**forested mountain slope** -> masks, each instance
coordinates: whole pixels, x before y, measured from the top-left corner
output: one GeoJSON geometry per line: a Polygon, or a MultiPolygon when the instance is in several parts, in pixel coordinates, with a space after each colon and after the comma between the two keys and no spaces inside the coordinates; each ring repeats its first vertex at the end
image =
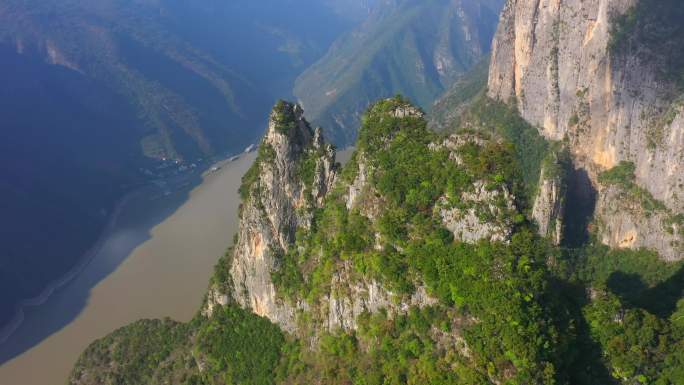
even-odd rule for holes
{"type": "Polygon", "coordinates": [[[80,358],[69,383],[96,384],[112,381],[139,383],[211,384],[236,383],[269,384],[323,383],[328,384],[642,384],[675,385],[684,383],[684,265],[681,252],[681,114],[679,82],[680,3],[675,1],[627,0],[576,1],[510,0],[504,8],[492,53],[487,89],[482,76],[457,83],[438,105],[432,124],[445,132],[429,132],[423,111],[399,96],[372,104],[362,119],[354,156],[344,167],[335,164],[335,152],[308,123],[300,106],[280,101],[273,110],[257,161],[243,179],[240,229],[233,246],[218,263],[204,305],[190,325],[144,320],[93,344],[80,358]],[[143,360],[133,352],[145,351],[143,360]]]}
{"type": "Polygon", "coordinates": [[[682,306],[676,307],[679,268],[641,255],[614,252],[595,245],[574,256],[554,246],[554,239],[536,235],[536,226],[529,218],[537,199],[533,174],[544,167],[543,157],[527,159],[519,137],[538,141],[541,155],[553,150],[536,131],[503,104],[472,105],[468,127],[456,134],[438,135],[427,131],[422,111],[397,97],[374,104],[366,114],[353,159],[343,167],[334,163],[335,152],[307,122],[300,107],[281,101],[275,107],[256,162],[243,179],[240,227],[235,244],[218,263],[204,305],[191,324],[177,324],[170,321],[141,321],[94,343],[81,357],[70,378],[70,384],[136,383],[199,384],[399,383],[470,384],[603,384],[635,380],[674,385],[684,378],[682,306]],[[614,285],[617,275],[640,271],[648,286],[625,291],[614,285]],[[671,297],[670,307],[642,307],[652,296],[671,297]],[[509,139],[502,127],[512,127],[520,134],[509,139]]]}
{"type": "Polygon", "coordinates": [[[324,126],[334,143],[349,144],[354,140],[361,116],[369,104],[380,98],[390,97],[400,93],[409,97],[422,107],[429,107],[437,96],[441,95],[456,79],[481,59],[489,50],[502,0],[477,1],[473,0],[393,0],[377,2],[366,21],[356,28],[338,39],[325,56],[306,71],[297,80],[294,93],[307,111],[312,122],[324,126]]]}

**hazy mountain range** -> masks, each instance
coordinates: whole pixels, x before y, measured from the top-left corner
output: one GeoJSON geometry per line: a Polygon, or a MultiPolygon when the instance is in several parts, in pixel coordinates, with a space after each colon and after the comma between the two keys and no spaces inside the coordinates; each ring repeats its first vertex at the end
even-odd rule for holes
{"type": "Polygon", "coordinates": [[[300,1],[160,1],[96,0],[22,1],[10,0],[0,2],[0,115],[3,138],[0,142],[0,199],[3,203],[0,237],[3,248],[0,263],[0,324],[9,318],[17,299],[37,295],[47,282],[65,273],[94,241],[118,198],[133,185],[150,179],[138,170],[155,168],[163,158],[189,161],[241,150],[262,132],[266,112],[276,98],[289,95],[295,77],[326,50],[334,39],[364,15],[365,2],[344,2],[353,12],[337,13],[340,2],[300,1]]]}
{"type": "MultiPolygon", "coordinates": [[[[243,149],[263,132],[269,108],[277,98],[291,96],[296,78],[304,71],[295,91],[312,112],[316,123],[332,118],[351,123],[373,98],[404,92],[425,107],[465,70],[487,52],[496,21],[498,0],[480,3],[473,1],[290,0],[250,0],[189,2],[176,0],[8,0],[0,2],[0,116],[3,139],[0,145],[0,200],[4,205],[0,228],[0,241],[4,246],[0,261],[0,324],[9,318],[18,299],[37,295],[47,283],[68,271],[95,240],[122,194],[157,176],[156,168],[178,161],[188,164],[243,149]],[[335,89],[336,96],[330,101],[318,93],[335,89]],[[441,15],[437,24],[423,22],[441,15]]],[[[329,125],[338,144],[349,143],[356,129],[346,123],[329,125]]]]}
{"type": "Polygon", "coordinates": [[[349,143],[354,140],[361,114],[370,103],[380,98],[403,94],[425,109],[460,76],[483,57],[489,50],[503,0],[390,0],[375,8],[364,22],[335,41],[326,55],[303,73],[297,80],[294,91],[313,123],[327,128],[332,141],[340,143],[349,143]]]}

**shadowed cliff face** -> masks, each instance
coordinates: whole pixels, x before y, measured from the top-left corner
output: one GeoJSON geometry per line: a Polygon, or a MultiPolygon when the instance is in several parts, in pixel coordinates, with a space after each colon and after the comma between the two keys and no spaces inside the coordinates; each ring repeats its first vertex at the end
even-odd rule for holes
{"type": "MultiPolygon", "coordinates": [[[[677,47],[679,43],[659,43],[654,47],[643,37],[627,35],[629,48],[617,49],[613,42],[619,17],[635,11],[635,0],[510,0],[504,8],[493,45],[488,88],[489,97],[515,104],[522,117],[536,126],[548,140],[567,140],[576,167],[586,170],[599,194],[596,213],[605,242],[614,247],[653,247],[668,259],[682,258],[681,226],[660,225],[684,210],[684,114],[677,82],[663,76],[664,70],[672,65],[667,46],[677,47]],[[599,174],[618,166],[623,160],[635,164],[635,184],[666,206],[661,210],[643,209],[629,191],[620,194],[597,182],[599,174]],[[622,219],[616,219],[615,212],[622,212],[622,219]]],[[[638,23],[664,24],[665,20],[655,16],[638,23]]],[[[672,2],[658,6],[669,7],[675,14],[681,6],[672,2]]],[[[664,38],[681,39],[681,35],[669,34],[664,38]]]]}

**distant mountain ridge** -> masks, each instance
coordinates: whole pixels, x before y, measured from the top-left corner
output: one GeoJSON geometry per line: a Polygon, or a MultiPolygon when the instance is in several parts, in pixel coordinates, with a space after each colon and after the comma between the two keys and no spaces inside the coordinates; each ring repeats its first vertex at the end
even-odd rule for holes
{"type": "Polygon", "coordinates": [[[3,250],[0,260],[0,326],[10,318],[18,299],[36,296],[48,282],[66,273],[97,238],[117,200],[133,185],[148,179],[139,169],[153,169],[165,159],[190,162],[241,150],[259,136],[269,108],[278,97],[290,95],[295,77],[325,52],[331,42],[363,16],[365,1],[332,0],[327,2],[312,0],[208,1],[194,2],[171,0],[9,0],[0,2],[0,127],[4,138],[0,142],[0,199],[3,203],[0,237],[3,250]],[[350,13],[339,12],[346,3],[350,13]]]}
{"type": "Polygon", "coordinates": [[[16,48],[17,53],[33,53],[50,63],[68,68],[100,83],[129,99],[147,128],[142,132],[146,155],[154,157],[181,158],[197,153],[208,154],[225,149],[229,142],[253,129],[278,95],[289,93],[292,79],[326,49],[328,45],[350,22],[316,1],[300,3],[289,1],[232,2],[210,1],[196,4],[174,1],[153,1],[99,0],[94,2],[77,0],[30,2],[14,0],[0,6],[0,18],[4,21],[0,31],[1,42],[16,48]],[[294,9],[305,6],[312,16],[311,20],[294,9]],[[191,144],[189,148],[180,148],[186,137],[191,144]]]}
{"type": "Polygon", "coordinates": [[[408,97],[423,108],[427,108],[461,75],[482,59],[488,51],[497,23],[502,0],[475,1],[471,0],[385,0],[371,7],[370,16],[358,27],[338,39],[323,58],[312,66],[297,79],[294,93],[308,113],[313,123],[327,127],[329,137],[336,143],[347,144],[353,141],[361,114],[372,101],[400,93],[408,97]]]}

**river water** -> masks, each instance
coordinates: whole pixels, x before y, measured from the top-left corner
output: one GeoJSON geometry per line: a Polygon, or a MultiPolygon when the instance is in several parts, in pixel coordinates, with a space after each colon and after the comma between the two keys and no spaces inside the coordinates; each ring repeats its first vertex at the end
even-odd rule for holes
{"type": "Polygon", "coordinates": [[[230,163],[224,163],[219,171],[175,187],[170,194],[164,192],[170,188],[149,187],[135,193],[123,205],[117,219],[103,239],[101,248],[86,267],[70,282],[57,290],[41,305],[26,308],[24,320],[19,327],[0,347],[0,385],[63,385],[79,354],[92,342],[118,328],[142,318],[161,318],[167,316],[179,321],[189,321],[199,308],[215,263],[232,241],[233,234],[237,232],[238,189],[241,178],[256,157],[249,153],[230,163]]]}

